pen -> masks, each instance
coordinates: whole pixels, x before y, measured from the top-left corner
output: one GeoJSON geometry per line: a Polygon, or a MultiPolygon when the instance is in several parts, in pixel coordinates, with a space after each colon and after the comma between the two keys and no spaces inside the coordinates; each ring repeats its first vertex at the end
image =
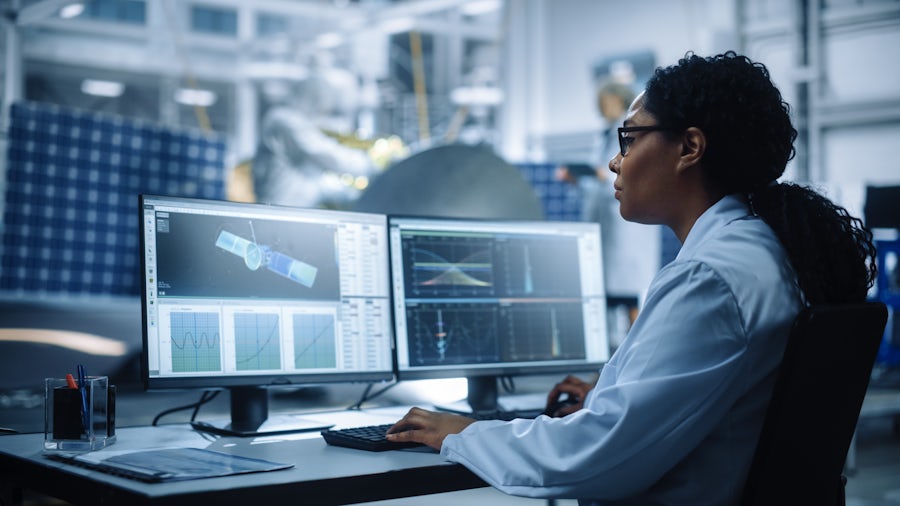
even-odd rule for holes
{"type": "Polygon", "coordinates": [[[82,402],[82,420],[84,432],[88,434],[90,427],[90,421],[87,397],[85,367],[81,364],[77,364],[78,386],[80,390],[82,402]]]}
{"type": "Polygon", "coordinates": [[[78,387],[72,374],[67,372],[66,377],[67,384],[70,389],[77,389],[78,387]]]}

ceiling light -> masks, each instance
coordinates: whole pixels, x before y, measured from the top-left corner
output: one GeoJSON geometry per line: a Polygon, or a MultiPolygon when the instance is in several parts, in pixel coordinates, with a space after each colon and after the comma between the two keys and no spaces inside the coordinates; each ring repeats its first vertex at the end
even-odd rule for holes
{"type": "Polygon", "coordinates": [[[80,89],[84,93],[89,95],[107,97],[118,97],[123,94],[125,86],[123,82],[90,79],[86,79],[82,81],[80,89]]]}
{"type": "Polygon", "coordinates": [[[451,101],[456,105],[479,106],[495,106],[500,104],[503,100],[504,96],[503,91],[496,87],[480,86],[473,86],[471,87],[459,87],[451,91],[451,101]]]}
{"type": "Polygon", "coordinates": [[[330,32],[324,33],[316,37],[315,43],[317,47],[324,49],[330,49],[338,47],[344,43],[344,37],[340,33],[334,32],[330,32]]]}
{"type": "Polygon", "coordinates": [[[59,11],[59,15],[61,18],[68,19],[76,17],[80,15],[84,12],[85,7],[84,3],[80,2],[76,2],[68,5],[63,6],[59,11]]]}
{"type": "Polygon", "coordinates": [[[193,106],[208,107],[212,105],[216,102],[217,97],[215,93],[209,90],[180,88],[181,89],[176,90],[174,98],[176,102],[184,105],[193,106]]]}
{"type": "Polygon", "coordinates": [[[379,29],[384,33],[389,34],[401,33],[411,31],[415,26],[415,19],[411,17],[402,17],[398,18],[390,19],[384,21],[379,25],[379,29]]]}
{"type": "Polygon", "coordinates": [[[471,16],[477,16],[493,12],[499,10],[502,5],[502,0],[476,0],[464,4],[460,6],[460,10],[464,15],[471,16]]]}
{"type": "Polygon", "coordinates": [[[275,79],[298,80],[306,79],[309,75],[308,69],[303,66],[294,63],[273,61],[269,62],[260,61],[248,63],[245,67],[244,74],[253,79],[270,80],[275,79]]]}
{"type": "Polygon", "coordinates": [[[0,342],[22,342],[56,346],[98,356],[114,356],[118,357],[125,356],[128,351],[125,343],[105,337],[87,333],[66,330],[6,328],[0,330],[0,342]]]}

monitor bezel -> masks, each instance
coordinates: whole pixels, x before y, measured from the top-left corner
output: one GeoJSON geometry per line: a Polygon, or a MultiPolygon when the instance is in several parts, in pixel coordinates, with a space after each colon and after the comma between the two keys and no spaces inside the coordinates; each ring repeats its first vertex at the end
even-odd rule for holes
{"type": "MultiPolygon", "coordinates": [[[[387,233],[387,216],[382,214],[337,210],[302,208],[269,204],[238,202],[224,200],[177,197],[149,194],[140,194],[138,210],[140,223],[140,251],[142,344],[141,351],[141,380],[145,390],[187,389],[229,389],[237,387],[262,387],[269,388],[307,386],[334,383],[369,383],[388,382],[394,380],[396,367],[394,351],[395,341],[393,334],[393,317],[389,317],[388,339],[390,348],[390,365],[385,370],[373,371],[355,371],[320,373],[288,373],[280,374],[220,375],[211,374],[176,377],[159,377],[150,375],[148,346],[150,338],[148,324],[148,280],[146,260],[146,254],[144,213],[146,201],[160,200],[177,204],[215,205],[225,207],[242,208],[253,207],[261,210],[265,209],[283,211],[311,212],[321,215],[343,216],[364,215],[370,218],[381,219],[387,233]]],[[[390,280],[388,276],[388,304],[391,300],[390,280]]],[[[389,256],[385,252],[386,269],[390,269],[389,256]]]]}
{"type": "MultiPolygon", "coordinates": [[[[388,215],[388,245],[392,291],[392,334],[394,335],[393,358],[395,368],[394,373],[398,381],[461,378],[476,380],[492,377],[534,376],[558,373],[591,372],[598,372],[610,358],[609,336],[605,336],[606,346],[606,358],[599,360],[581,360],[568,362],[524,364],[520,362],[505,364],[494,363],[479,367],[463,365],[452,367],[401,369],[399,357],[399,340],[408,338],[399,334],[397,323],[398,304],[395,299],[397,295],[393,287],[398,280],[394,271],[394,248],[392,242],[392,232],[395,222],[408,221],[417,221],[441,223],[473,223],[518,226],[540,226],[583,227],[587,229],[595,229],[601,249],[602,243],[599,223],[552,220],[434,216],[404,215],[388,215]]],[[[599,281],[603,287],[602,260],[598,259],[601,276],[599,281]]],[[[602,290],[604,302],[609,300],[605,288],[602,290]]]]}

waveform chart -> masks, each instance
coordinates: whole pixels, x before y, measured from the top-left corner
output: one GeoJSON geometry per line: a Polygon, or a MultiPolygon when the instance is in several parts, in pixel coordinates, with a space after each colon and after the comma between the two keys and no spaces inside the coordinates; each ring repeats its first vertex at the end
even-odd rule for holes
{"type": "Polygon", "coordinates": [[[294,365],[295,369],[316,369],[335,368],[337,365],[335,319],[332,314],[293,314],[294,365]]]}
{"type": "Polygon", "coordinates": [[[411,324],[410,329],[413,335],[410,346],[410,361],[417,365],[430,365],[495,362],[500,358],[498,338],[498,329],[497,312],[491,308],[466,307],[442,308],[430,308],[426,306],[410,311],[407,317],[411,324]]]}
{"type": "Polygon", "coordinates": [[[484,243],[467,241],[451,242],[444,241],[431,243],[419,241],[411,251],[411,288],[414,295],[437,294],[441,295],[464,294],[488,294],[493,291],[494,281],[492,250],[484,243]]]}
{"type": "Polygon", "coordinates": [[[240,371],[267,370],[276,370],[281,368],[281,352],[279,344],[279,315],[272,313],[234,313],[234,320],[236,369],[240,371]]]}
{"type": "Polygon", "coordinates": [[[554,304],[533,304],[526,306],[512,306],[501,310],[501,318],[507,322],[507,337],[508,347],[507,352],[510,360],[519,361],[573,359],[584,358],[586,353],[583,336],[584,321],[579,303],[558,303],[554,304]]]}
{"type": "Polygon", "coordinates": [[[221,349],[219,315],[214,312],[172,312],[170,328],[172,363],[173,372],[185,373],[196,372],[217,371],[221,370],[221,349]]]}

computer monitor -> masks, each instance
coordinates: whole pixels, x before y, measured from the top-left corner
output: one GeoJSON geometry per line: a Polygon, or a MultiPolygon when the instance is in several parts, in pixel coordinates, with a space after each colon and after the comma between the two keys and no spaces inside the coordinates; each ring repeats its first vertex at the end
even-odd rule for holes
{"type": "Polygon", "coordinates": [[[143,333],[142,376],[146,388],[228,388],[231,395],[231,420],[195,423],[196,427],[222,433],[242,435],[316,429],[295,416],[268,417],[267,387],[330,382],[371,382],[393,380],[390,294],[386,215],[144,195],[140,197],[141,224],[143,333]]]}
{"type": "Polygon", "coordinates": [[[609,357],[600,231],[597,223],[576,222],[452,219],[391,216],[389,223],[397,376],[399,380],[457,377],[468,378],[468,403],[472,411],[496,411],[498,377],[598,369],[609,357]]]}

